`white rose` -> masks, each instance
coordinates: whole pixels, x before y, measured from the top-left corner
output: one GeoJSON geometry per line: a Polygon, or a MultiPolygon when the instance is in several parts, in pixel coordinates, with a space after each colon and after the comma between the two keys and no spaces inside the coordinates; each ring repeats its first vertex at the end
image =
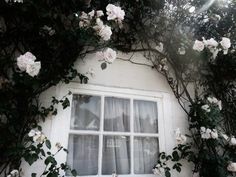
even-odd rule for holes
{"type": "Polygon", "coordinates": [[[19,171],[15,169],[11,171],[10,174],[11,177],[19,177],[19,171]]]}
{"type": "Polygon", "coordinates": [[[163,71],[168,71],[168,66],[166,65],[165,64],[162,68],[163,71]]]}
{"type": "Polygon", "coordinates": [[[206,105],[201,106],[201,110],[202,109],[207,112],[210,112],[211,111],[209,105],[206,104],[206,105]]]}
{"type": "Polygon", "coordinates": [[[88,15],[90,18],[90,20],[93,16],[94,18],[95,12],[93,9],[92,11],[88,13],[88,15]]]}
{"type": "Polygon", "coordinates": [[[207,99],[211,104],[215,104],[220,108],[218,109],[222,110],[222,102],[221,101],[216,99],[215,97],[208,97],[207,99]]]}
{"type": "Polygon", "coordinates": [[[211,134],[211,138],[213,139],[217,139],[218,137],[218,133],[216,129],[213,129],[210,134],[211,134]]]}
{"type": "Polygon", "coordinates": [[[222,36],[222,41],[220,43],[223,49],[224,54],[226,55],[228,53],[228,49],[231,47],[231,43],[229,38],[223,37],[222,36]]]}
{"type": "Polygon", "coordinates": [[[41,62],[33,62],[35,63],[31,63],[27,65],[26,72],[32,77],[37,76],[38,75],[41,68],[41,62]]]}
{"type": "Polygon", "coordinates": [[[218,46],[218,42],[212,38],[208,40],[206,40],[206,42],[208,47],[217,47],[218,46]]]}
{"type": "Polygon", "coordinates": [[[100,30],[98,34],[99,34],[99,35],[104,41],[108,41],[110,38],[112,34],[111,27],[110,27],[106,25],[104,25],[100,30]]]}
{"type": "Polygon", "coordinates": [[[202,127],[200,128],[201,136],[202,139],[207,139],[211,138],[211,131],[208,127],[207,130],[205,127],[202,127]]]}
{"type": "Polygon", "coordinates": [[[108,48],[104,51],[103,55],[104,53],[104,60],[109,63],[113,63],[117,56],[116,51],[112,50],[114,49],[108,48]]]}
{"type": "Polygon", "coordinates": [[[236,138],[235,137],[231,137],[229,143],[230,145],[235,146],[236,144],[236,138]]]}
{"type": "Polygon", "coordinates": [[[186,51],[184,47],[180,47],[178,50],[178,53],[181,55],[185,55],[186,53],[186,51]]]}
{"type": "Polygon", "coordinates": [[[193,46],[193,50],[195,50],[199,52],[203,51],[205,46],[204,47],[204,43],[202,41],[196,40],[193,46]]]}
{"type": "Polygon", "coordinates": [[[29,137],[33,137],[36,133],[36,131],[32,129],[31,131],[30,129],[30,132],[28,134],[29,137]]]}
{"type": "Polygon", "coordinates": [[[164,46],[162,42],[160,42],[155,48],[157,51],[162,52],[163,52],[164,46]]]}
{"type": "Polygon", "coordinates": [[[214,60],[217,56],[220,50],[221,49],[215,48],[209,48],[211,53],[212,53],[213,57],[214,60]]]}
{"type": "Polygon", "coordinates": [[[227,142],[229,138],[226,134],[224,134],[222,133],[221,135],[227,142]]]}
{"type": "Polygon", "coordinates": [[[229,38],[223,37],[222,36],[222,41],[220,43],[224,50],[225,49],[229,49],[231,47],[231,43],[229,38]]]}
{"type": "Polygon", "coordinates": [[[41,144],[46,140],[46,136],[41,132],[40,131],[36,131],[34,137],[33,135],[33,140],[34,142],[41,143],[41,144]]]}
{"type": "Polygon", "coordinates": [[[97,12],[96,10],[96,16],[99,17],[104,16],[104,14],[102,10],[98,10],[97,12]]]}
{"type": "Polygon", "coordinates": [[[36,59],[36,58],[31,52],[27,52],[23,55],[20,55],[17,59],[17,64],[18,68],[22,71],[26,71],[27,65],[34,63],[34,62],[36,59]]]}
{"type": "Polygon", "coordinates": [[[227,167],[227,170],[232,172],[236,172],[236,163],[230,162],[227,167]]]}
{"type": "Polygon", "coordinates": [[[85,20],[89,19],[89,17],[87,13],[83,12],[82,12],[79,18],[81,20],[85,20]]]}
{"type": "Polygon", "coordinates": [[[112,4],[108,4],[106,8],[107,14],[108,15],[107,20],[116,20],[120,21],[124,20],[125,13],[124,10],[123,10],[119,7],[112,4]]]}
{"type": "Polygon", "coordinates": [[[176,138],[177,144],[185,144],[187,140],[187,137],[184,135],[180,135],[180,136],[176,138]]]}

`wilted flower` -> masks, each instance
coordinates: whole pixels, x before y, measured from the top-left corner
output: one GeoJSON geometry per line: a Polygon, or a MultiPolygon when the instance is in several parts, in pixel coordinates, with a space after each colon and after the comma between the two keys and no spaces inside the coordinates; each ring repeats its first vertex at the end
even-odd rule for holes
{"type": "Polygon", "coordinates": [[[112,4],[108,4],[106,8],[107,14],[108,15],[107,20],[116,20],[120,21],[124,20],[125,13],[124,10],[123,10],[119,7],[112,4]]]}
{"type": "Polygon", "coordinates": [[[55,145],[55,146],[59,151],[62,147],[62,146],[58,141],[55,145]]]}
{"type": "Polygon", "coordinates": [[[163,52],[164,46],[162,42],[160,42],[155,48],[157,51],[162,52],[163,52]]]}
{"type": "Polygon", "coordinates": [[[214,97],[208,97],[207,99],[211,104],[215,104],[220,108],[218,109],[222,110],[222,102],[214,97]]]}
{"type": "Polygon", "coordinates": [[[46,25],[45,25],[41,28],[46,31],[47,31],[47,33],[51,36],[55,34],[55,30],[53,29],[51,29],[53,28],[46,25]]]}
{"type": "Polygon", "coordinates": [[[175,135],[175,136],[177,144],[185,144],[187,139],[187,137],[186,136],[181,134],[179,127],[177,130],[176,128],[175,135]]]}
{"type": "Polygon", "coordinates": [[[196,40],[193,46],[193,50],[195,50],[199,52],[203,51],[205,46],[204,47],[204,43],[202,41],[196,40]]]}
{"type": "Polygon", "coordinates": [[[236,172],[236,163],[230,162],[229,163],[227,167],[227,170],[231,172],[236,172]]]}
{"type": "Polygon", "coordinates": [[[178,53],[181,55],[185,55],[186,51],[184,47],[180,47],[178,50],[178,53]]]}
{"type": "Polygon", "coordinates": [[[92,11],[88,13],[89,18],[92,19],[94,17],[95,13],[95,11],[93,9],[92,11]]]}
{"type": "Polygon", "coordinates": [[[201,110],[202,109],[207,112],[210,112],[211,111],[209,105],[205,104],[206,105],[201,106],[201,110]]]}
{"type": "Polygon", "coordinates": [[[19,177],[19,175],[20,175],[18,170],[14,169],[14,171],[13,169],[7,177],[19,177]]]}
{"type": "Polygon", "coordinates": [[[79,26],[79,27],[83,28],[81,27],[88,27],[89,26],[91,22],[90,23],[92,16],[91,17],[92,13],[90,15],[86,14],[88,13],[82,12],[79,18],[80,19],[79,26]]]}
{"type": "Polygon", "coordinates": [[[104,14],[102,10],[98,10],[97,12],[96,10],[96,17],[100,17],[105,15],[104,14]]]}

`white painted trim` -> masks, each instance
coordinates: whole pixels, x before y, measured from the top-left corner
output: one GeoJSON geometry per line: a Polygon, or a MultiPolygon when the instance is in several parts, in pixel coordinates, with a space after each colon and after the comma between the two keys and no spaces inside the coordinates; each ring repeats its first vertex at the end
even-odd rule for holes
{"type": "MultiPolygon", "coordinates": [[[[101,117],[104,117],[104,96],[110,96],[123,98],[127,98],[131,100],[131,108],[130,112],[131,116],[130,118],[131,124],[130,130],[133,132],[103,132],[103,123],[104,119],[100,119],[100,131],[93,131],[71,130],[70,129],[71,106],[64,110],[60,107],[58,110],[58,114],[53,120],[52,125],[53,128],[51,133],[52,137],[52,143],[61,142],[62,145],[67,148],[68,146],[68,140],[69,134],[82,134],[99,135],[99,156],[98,160],[99,168],[98,175],[92,176],[82,176],[85,177],[111,177],[111,175],[101,175],[102,165],[102,157],[103,135],[120,135],[129,136],[131,141],[133,141],[134,136],[143,137],[157,137],[159,140],[159,145],[160,151],[166,151],[167,148],[166,139],[170,138],[169,132],[172,127],[171,120],[171,113],[170,98],[169,94],[163,92],[159,92],[139,90],[125,88],[121,88],[107,87],[87,84],[87,85],[75,83],[71,83],[66,85],[61,85],[57,87],[57,97],[60,98],[67,94],[70,90],[73,94],[88,94],[97,96],[101,96],[101,117]],[[157,102],[158,112],[158,134],[144,133],[134,133],[132,130],[134,130],[132,122],[134,121],[133,116],[133,100],[140,100],[153,101],[157,102]]],[[[134,174],[133,159],[133,142],[131,142],[131,175],[119,175],[119,177],[153,177],[156,175],[148,174],[142,174],[138,175],[134,174]]],[[[66,162],[66,154],[60,152],[56,158],[60,162],[66,162]]],[[[72,103],[72,95],[69,96],[70,103],[72,103]]]]}

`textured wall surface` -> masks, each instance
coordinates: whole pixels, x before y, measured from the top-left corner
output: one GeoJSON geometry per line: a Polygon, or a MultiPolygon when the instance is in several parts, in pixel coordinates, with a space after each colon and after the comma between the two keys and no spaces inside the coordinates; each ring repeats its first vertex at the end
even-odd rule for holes
{"type": "MultiPolygon", "coordinates": [[[[165,141],[166,151],[170,152],[175,145],[174,132],[175,128],[179,128],[183,133],[187,133],[187,125],[186,116],[181,107],[180,107],[164,77],[155,70],[147,66],[133,64],[128,61],[125,61],[117,59],[113,64],[109,64],[107,69],[102,70],[100,66],[101,62],[96,58],[95,54],[88,54],[83,60],[79,59],[74,66],[82,73],[86,73],[92,67],[95,73],[94,78],[88,75],[89,79],[89,85],[94,85],[117,88],[126,88],[130,89],[150,91],[159,92],[165,93],[168,97],[169,110],[168,125],[165,131],[165,141]]],[[[49,103],[52,96],[57,96],[60,91],[60,87],[54,87],[45,92],[41,97],[42,103],[47,105],[49,103]]],[[[44,123],[42,123],[44,133],[49,137],[53,139],[51,132],[53,131],[54,127],[54,123],[58,117],[51,117],[44,123]]],[[[31,171],[37,172],[41,172],[43,167],[42,163],[38,163],[30,167],[27,164],[23,163],[22,167],[26,177],[30,177],[31,171]]],[[[191,168],[188,164],[185,168],[180,174],[173,174],[173,176],[180,177],[191,177],[191,168]]],[[[150,63],[143,57],[141,53],[138,53],[133,56],[132,60],[136,62],[148,64],[150,63]]],[[[125,59],[129,58],[131,56],[129,54],[125,54],[119,53],[119,57],[125,59]]],[[[76,79],[75,82],[79,82],[76,79]]]]}

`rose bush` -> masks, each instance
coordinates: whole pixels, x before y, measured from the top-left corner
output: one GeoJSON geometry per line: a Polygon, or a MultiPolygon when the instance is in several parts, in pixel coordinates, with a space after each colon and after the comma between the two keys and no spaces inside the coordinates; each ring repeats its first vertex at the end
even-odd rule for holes
{"type": "MultiPolygon", "coordinates": [[[[88,83],[88,77],[73,68],[73,63],[78,57],[82,57],[88,53],[99,51],[98,58],[101,62],[101,68],[105,69],[107,65],[114,62],[117,56],[116,50],[127,52],[143,52],[144,56],[152,63],[151,68],[155,69],[165,77],[180,105],[186,113],[189,121],[189,135],[182,134],[178,129],[175,133],[176,146],[170,155],[161,152],[153,171],[157,174],[161,174],[170,177],[172,168],[180,173],[183,159],[194,164],[193,174],[198,174],[202,177],[225,177],[234,175],[236,158],[235,149],[236,122],[235,89],[236,69],[235,44],[236,40],[235,11],[236,3],[232,1],[224,1],[216,0],[209,5],[204,1],[184,0],[180,2],[170,0],[164,1],[153,1],[149,0],[127,1],[123,0],[117,1],[108,0],[102,1],[48,1],[44,0],[34,2],[26,0],[22,1],[0,1],[0,111],[0,132],[1,136],[0,149],[4,153],[0,156],[1,174],[13,176],[22,176],[20,168],[21,161],[23,157],[30,165],[42,157],[46,166],[45,176],[60,176],[60,170],[70,171],[75,177],[76,173],[63,163],[58,166],[53,153],[48,150],[46,154],[43,149],[51,147],[50,142],[41,131],[38,123],[46,119],[48,115],[56,115],[58,103],[64,108],[70,105],[69,100],[65,97],[59,100],[53,97],[51,107],[41,107],[39,101],[39,95],[44,91],[60,82],[68,83],[76,77],[80,77],[81,83],[88,83]],[[189,88],[193,88],[194,94],[193,96],[189,88]],[[186,108],[185,102],[191,107],[186,108]]],[[[65,149],[58,142],[57,149],[65,149]]],[[[87,73],[93,75],[94,71],[90,69],[87,73]]],[[[38,175],[33,173],[32,177],[38,175]]],[[[135,64],[130,58],[129,61],[135,64]]]]}

